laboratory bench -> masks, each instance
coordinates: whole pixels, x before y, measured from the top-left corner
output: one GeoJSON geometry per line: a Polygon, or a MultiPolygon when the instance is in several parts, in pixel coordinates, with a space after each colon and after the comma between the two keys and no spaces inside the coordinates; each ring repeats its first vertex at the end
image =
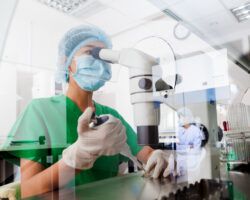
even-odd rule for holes
{"type": "Polygon", "coordinates": [[[101,199],[114,200],[177,200],[193,199],[191,200],[202,199],[250,199],[250,174],[246,174],[233,172],[229,172],[228,179],[218,181],[216,180],[203,179],[192,184],[188,184],[182,177],[176,178],[172,177],[165,179],[155,179],[143,177],[142,172],[138,172],[116,177],[115,177],[79,186],[62,189],[38,196],[27,199],[30,200],[40,200],[59,199],[66,200],[70,199],[97,200],[101,199]]]}
{"type": "MultiPolygon", "coordinates": [[[[67,187],[48,193],[27,199],[41,200],[45,199],[71,199],[96,200],[100,199],[115,200],[117,199],[122,200],[133,200],[137,199],[146,200],[164,200],[179,199],[183,200],[188,199],[201,199],[199,195],[204,195],[201,197],[207,197],[211,199],[211,195],[216,195],[213,199],[217,199],[218,195],[224,194],[222,199],[250,199],[250,175],[249,171],[245,173],[238,171],[227,171],[225,165],[223,168],[224,173],[221,173],[221,181],[204,179],[192,184],[188,184],[186,176],[177,178],[171,177],[164,179],[155,180],[150,178],[143,177],[142,172],[138,172],[99,181],[79,186],[71,187],[67,187]]],[[[32,149],[36,149],[39,148],[44,149],[44,156],[48,154],[48,147],[45,145],[31,145],[26,145],[26,148],[17,145],[10,148],[0,150],[0,158],[3,157],[9,156],[10,160],[13,156],[8,152],[13,151],[29,151],[32,155],[32,149]]],[[[57,148],[61,149],[65,148],[65,145],[58,145],[57,148]]]]}

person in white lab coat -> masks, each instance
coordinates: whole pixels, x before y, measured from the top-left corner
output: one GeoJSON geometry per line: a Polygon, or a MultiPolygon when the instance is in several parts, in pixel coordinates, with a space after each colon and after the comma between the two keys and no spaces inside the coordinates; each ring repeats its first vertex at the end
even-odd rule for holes
{"type": "Polygon", "coordinates": [[[194,121],[194,119],[191,111],[187,108],[180,108],[177,113],[179,118],[179,127],[177,133],[177,150],[200,149],[202,141],[204,138],[203,134],[199,127],[193,125],[194,121]]]}
{"type": "Polygon", "coordinates": [[[177,112],[179,119],[179,127],[176,135],[177,139],[177,144],[176,148],[177,152],[177,171],[179,175],[187,175],[187,171],[191,170],[191,171],[195,170],[196,171],[201,159],[202,155],[202,140],[204,140],[204,135],[200,128],[198,126],[194,125],[195,121],[191,111],[187,108],[182,108],[177,111],[177,112]]]}

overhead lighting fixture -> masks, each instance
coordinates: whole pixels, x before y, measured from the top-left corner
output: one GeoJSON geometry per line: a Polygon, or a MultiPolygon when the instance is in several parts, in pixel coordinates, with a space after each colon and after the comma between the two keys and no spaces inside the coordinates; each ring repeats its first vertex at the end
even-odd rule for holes
{"type": "Polygon", "coordinates": [[[37,0],[40,2],[48,6],[56,9],[60,11],[68,14],[74,12],[80,8],[83,7],[91,1],[94,1],[92,0],[37,0]]]}
{"type": "Polygon", "coordinates": [[[239,22],[242,22],[247,20],[250,19],[250,2],[248,3],[247,3],[241,6],[231,9],[231,11],[236,18],[239,22]]]}
{"type": "Polygon", "coordinates": [[[162,10],[163,13],[169,16],[175,20],[178,21],[183,21],[180,17],[175,14],[175,13],[168,9],[163,9],[165,10],[162,10]]]}

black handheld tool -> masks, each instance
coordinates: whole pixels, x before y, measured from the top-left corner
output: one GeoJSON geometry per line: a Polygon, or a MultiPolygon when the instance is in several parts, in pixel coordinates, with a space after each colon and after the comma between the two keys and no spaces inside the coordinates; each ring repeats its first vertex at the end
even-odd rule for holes
{"type": "Polygon", "coordinates": [[[96,116],[95,112],[93,112],[91,119],[91,121],[89,125],[90,128],[94,128],[106,122],[107,120],[108,122],[109,117],[107,116],[99,116],[101,117],[96,116]]]}

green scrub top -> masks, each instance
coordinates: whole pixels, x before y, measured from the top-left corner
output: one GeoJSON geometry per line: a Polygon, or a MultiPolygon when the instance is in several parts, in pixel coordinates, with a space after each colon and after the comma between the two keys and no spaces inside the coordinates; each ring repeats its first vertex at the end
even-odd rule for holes
{"type": "MultiPolygon", "coordinates": [[[[38,144],[36,149],[31,152],[28,151],[8,152],[18,158],[23,158],[35,161],[40,163],[47,168],[58,161],[61,157],[62,151],[64,149],[56,149],[56,147],[64,146],[74,143],[77,138],[77,125],[78,119],[82,112],[76,104],[69,98],[63,95],[46,98],[34,99],[20,115],[9,133],[9,139],[7,143],[11,149],[10,141],[38,140],[39,136],[45,136],[46,139],[45,144],[52,150],[48,150],[48,155],[46,159],[41,159],[41,151],[38,144]]],[[[119,154],[112,156],[102,156],[98,158],[91,169],[85,170],[78,174],[76,176],[74,181],[76,185],[87,183],[115,176],[118,174],[118,167],[120,163],[129,160],[126,158],[119,154]]],[[[127,123],[117,111],[109,107],[99,104],[95,102],[96,115],[106,114],[110,114],[121,120],[126,129],[127,139],[127,144],[129,145],[133,155],[135,155],[143,148],[137,145],[137,137],[135,133],[128,123],[127,123]]]]}

